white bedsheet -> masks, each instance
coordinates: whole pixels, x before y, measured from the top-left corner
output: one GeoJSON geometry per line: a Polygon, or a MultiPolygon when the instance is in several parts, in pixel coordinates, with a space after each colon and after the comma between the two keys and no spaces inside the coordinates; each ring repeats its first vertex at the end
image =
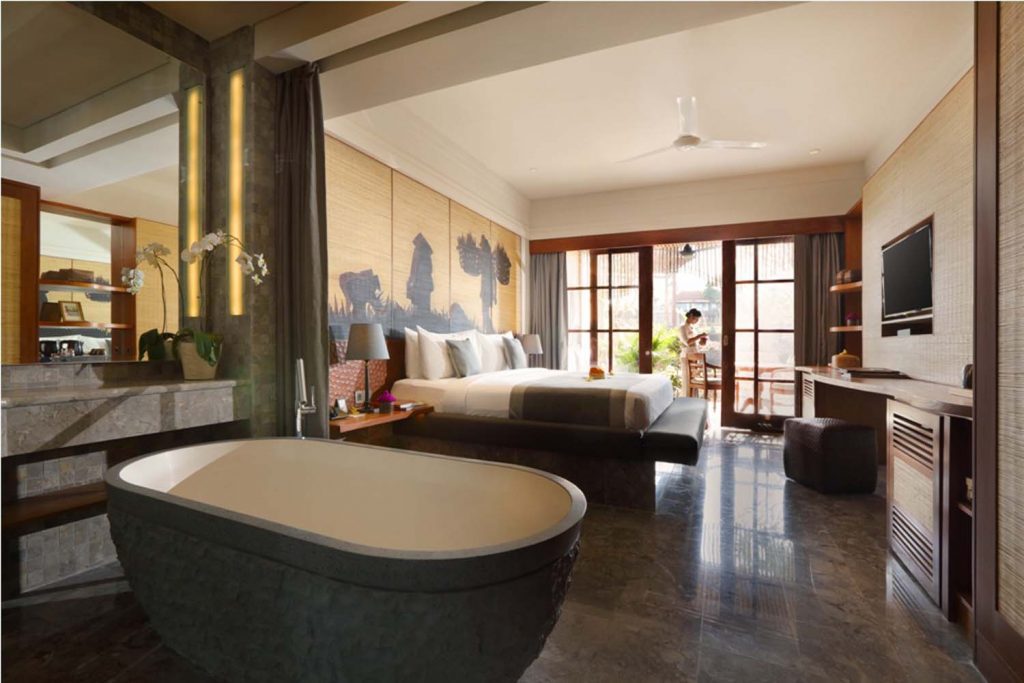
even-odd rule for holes
{"type": "MultiPolygon", "coordinates": [[[[400,402],[419,401],[432,405],[437,412],[489,417],[508,418],[512,390],[517,384],[559,375],[576,375],[582,377],[584,373],[577,373],[539,368],[528,368],[478,374],[463,378],[448,378],[435,380],[417,379],[403,379],[395,383],[392,392],[400,402]]],[[[627,402],[646,406],[646,411],[627,410],[627,429],[646,430],[673,401],[673,392],[670,380],[662,375],[645,375],[643,381],[630,388],[627,393],[627,402]]]]}

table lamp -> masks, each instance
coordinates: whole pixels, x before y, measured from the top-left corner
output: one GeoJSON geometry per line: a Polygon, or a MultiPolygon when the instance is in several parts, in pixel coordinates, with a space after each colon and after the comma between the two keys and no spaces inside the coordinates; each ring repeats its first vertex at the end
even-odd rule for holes
{"type": "Polygon", "coordinates": [[[364,360],[364,412],[370,412],[370,400],[368,360],[386,360],[390,358],[381,324],[376,323],[353,323],[350,328],[345,356],[345,360],[364,360]]]}
{"type": "Polygon", "coordinates": [[[521,337],[521,341],[524,352],[532,356],[539,356],[543,354],[543,351],[539,334],[525,334],[521,337]]]}

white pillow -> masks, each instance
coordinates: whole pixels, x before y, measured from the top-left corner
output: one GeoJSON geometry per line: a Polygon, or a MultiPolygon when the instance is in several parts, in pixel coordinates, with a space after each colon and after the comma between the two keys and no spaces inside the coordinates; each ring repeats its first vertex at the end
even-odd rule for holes
{"type": "Polygon", "coordinates": [[[477,345],[481,358],[481,372],[494,372],[508,369],[502,338],[510,338],[514,335],[510,332],[502,334],[486,334],[476,331],[477,345]]]}
{"type": "Polygon", "coordinates": [[[431,380],[451,377],[455,377],[455,370],[450,358],[446,341],[448,339],[469,339],[478,358],[480,354],[473,330],[444,334],[432,333],[417,325],[417,331],[419,339],[420,361],[420,371],[423,378],[431,380]]]}
{"type": "Polygon", "coordinates": [[[405,342],[405,373],[407,378],[414,379],[419,379],[423,377],[420,366],[421,364],[420,357],[419,336],[417,332],[408,328],[404,328],[405,342]]]}

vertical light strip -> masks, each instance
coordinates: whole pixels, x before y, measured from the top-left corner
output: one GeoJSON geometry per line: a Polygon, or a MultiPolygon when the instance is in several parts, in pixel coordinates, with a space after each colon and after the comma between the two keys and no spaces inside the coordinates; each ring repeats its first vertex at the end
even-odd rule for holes
{"type": "MultiPolygon", "coordinates": [[[[201,231],[200,162],[201,138],[202,129],[201,122],[201,85],[188,90],[186,98],[186,213],[185,222],[187,246],[199,239],[201,231]]],[[[194,318],[200,316],[200,267],[198,263],[184,265],[186,289],[186,316],[194,318]]]]}
{"type": "MultiPolygon", "coordinates": [[[[241,68],[230,75],[229,144],[228,185],[228,234],[240,241],[244,241],[243,217],[243,198],[244,194],[243,171],[244,93],[244,72],[241,68]]],[[[244,298],[244,275],[240,266],[235,261],[241,251],[237,244],[231,244],[227,250],[228,266],[228,285],[230,309],[230,315],[243,315],[245,311],[244,298]]]]}

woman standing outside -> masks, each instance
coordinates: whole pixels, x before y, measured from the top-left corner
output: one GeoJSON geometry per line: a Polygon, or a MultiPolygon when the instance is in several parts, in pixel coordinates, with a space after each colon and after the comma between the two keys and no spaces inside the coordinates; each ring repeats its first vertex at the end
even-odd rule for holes
{"type": "Polygon", "coordinates": [[[681,363],[682,367],[684,396],[690,396],[688,353],[702,353],[709,339],[701,324],[702,312],[695,308],[691,308],[686,314],[685,321],[680,328],[680,333],[682,344],[681,363]]]}

